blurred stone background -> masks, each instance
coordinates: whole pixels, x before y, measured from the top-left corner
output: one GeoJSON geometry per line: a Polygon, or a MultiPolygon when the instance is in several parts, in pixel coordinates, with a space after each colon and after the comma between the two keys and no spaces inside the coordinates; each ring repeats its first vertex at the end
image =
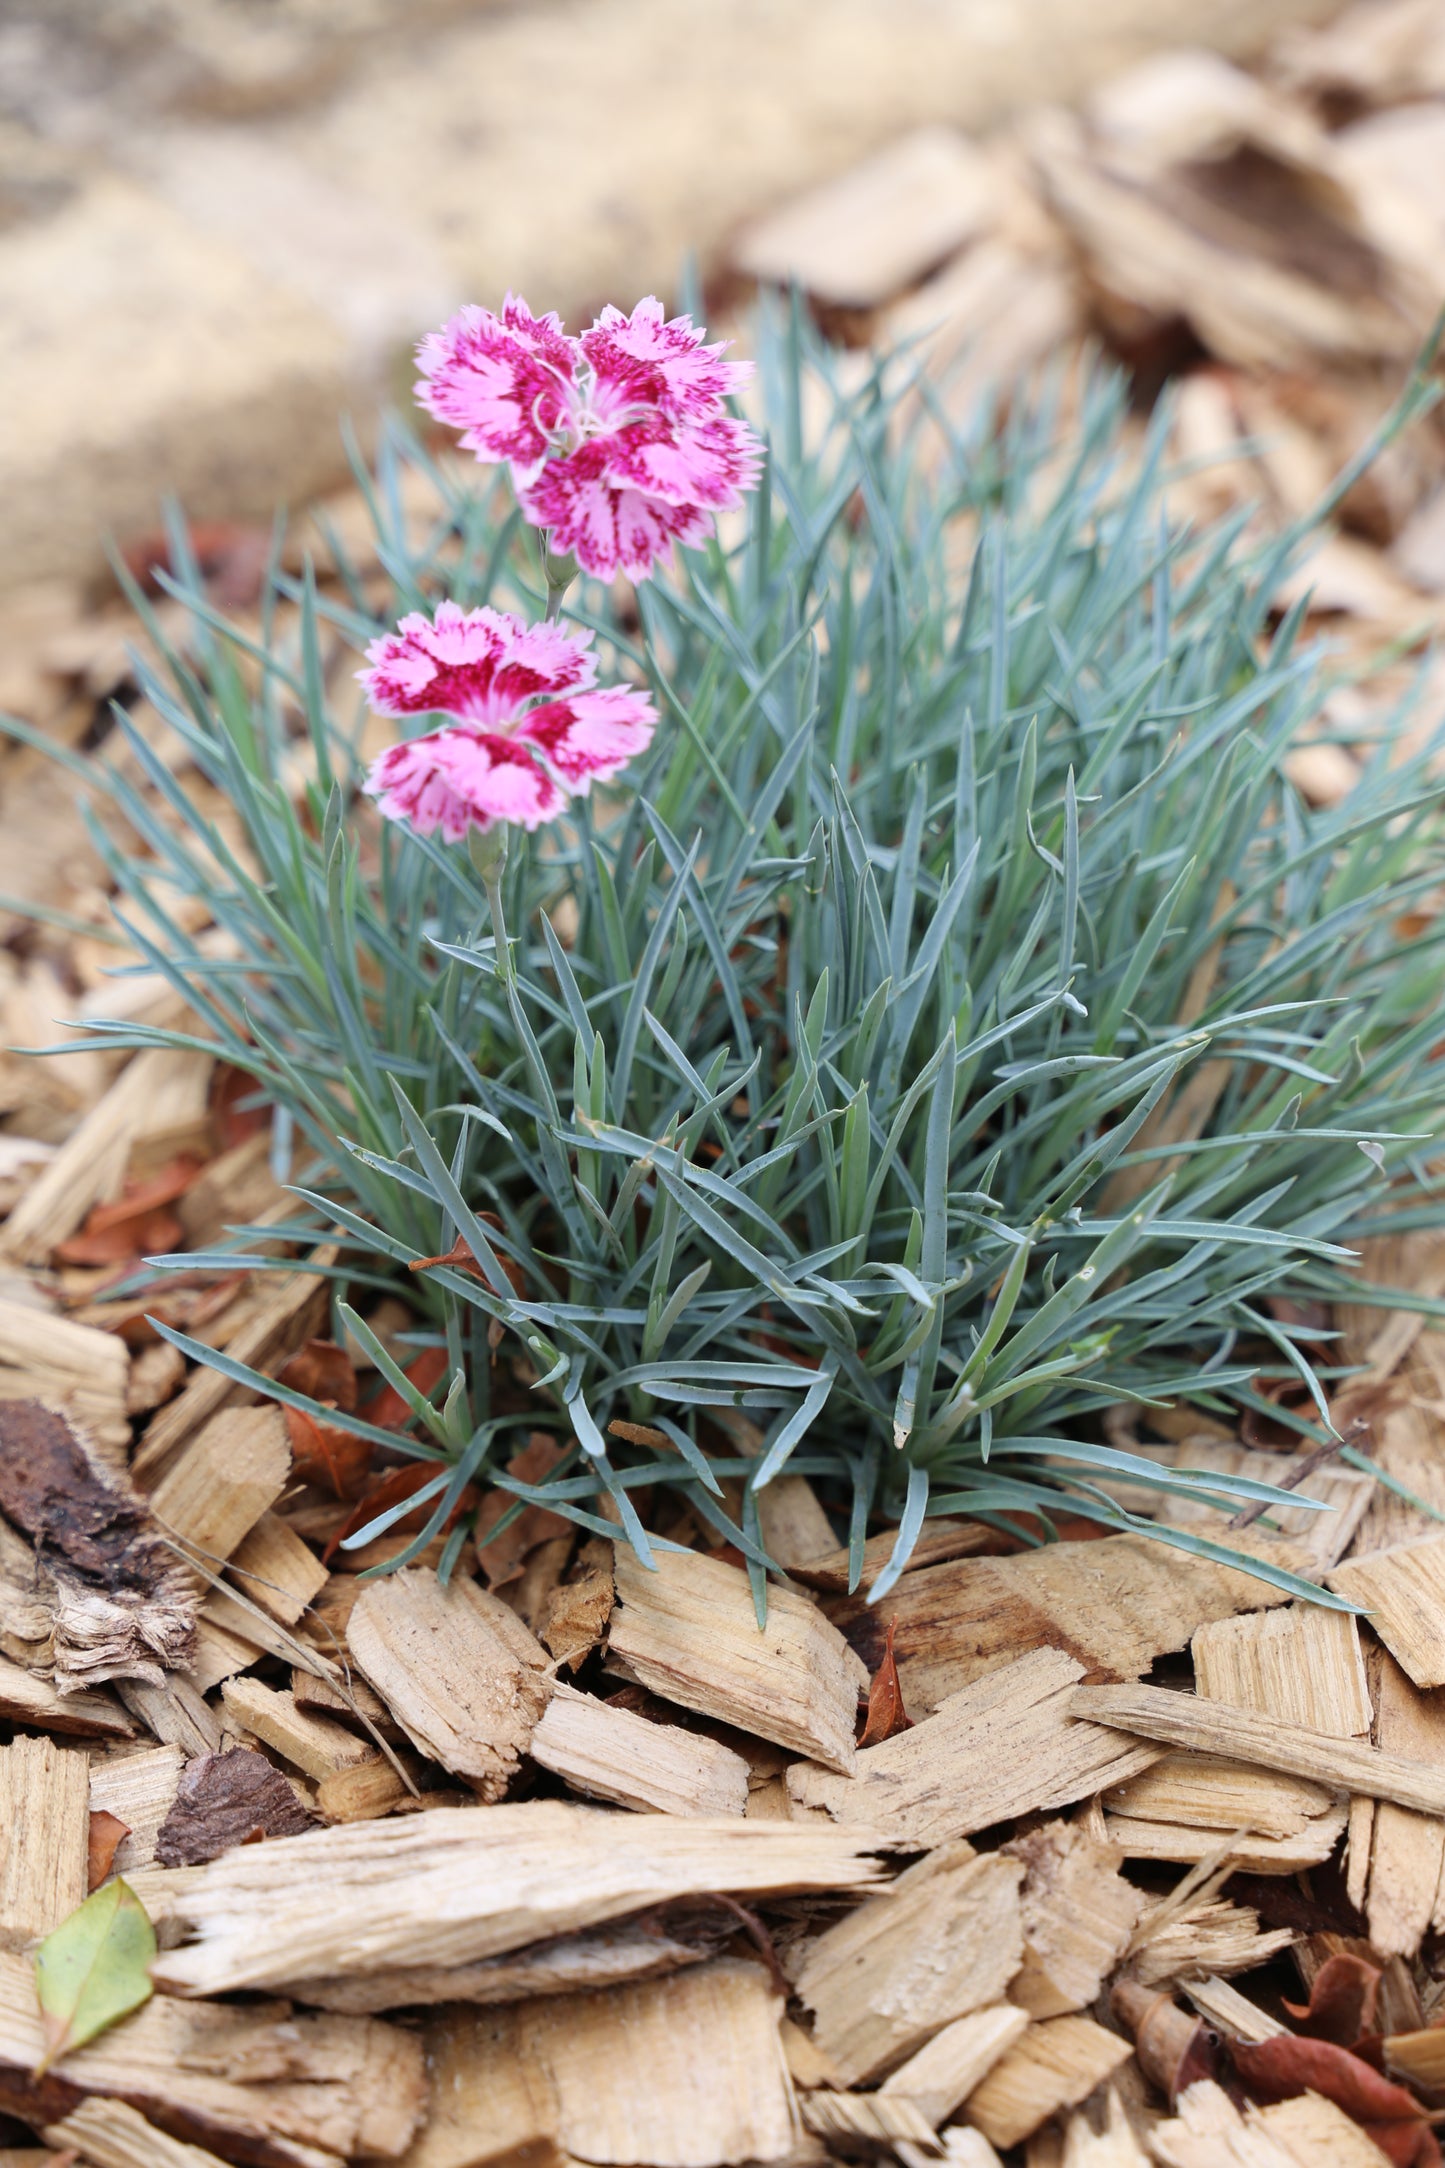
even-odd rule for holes
{"type": "MultiPolygon", "coordinates": [[[[257,518],[328,486],[344,471],[337,416],[349,409],[364,428],[382,392],[404,394],[413,339],[462,299],[496,300],[509,285],[575,318],[602,301],[672,288],[689,249],[708,275],[750,256],[734,245],[753,220],[928,122],[977,133],[1036,100],[1072,101],[1150,52],[1187,43],[1247,56],[1283,27],[1325,17],[1329,0],[721,0],[78,0],[2,0],[0,37],[0,590],[96,570],[104,536],[153,528],[162,495],[176,493],[195,517],[257,518]]],[[[927,168],[919,166],[906,193],[915,249],[928,246],[927,168]]],[[[957,215],[942,168],[938,262],[952,253],[957,215]]]]}

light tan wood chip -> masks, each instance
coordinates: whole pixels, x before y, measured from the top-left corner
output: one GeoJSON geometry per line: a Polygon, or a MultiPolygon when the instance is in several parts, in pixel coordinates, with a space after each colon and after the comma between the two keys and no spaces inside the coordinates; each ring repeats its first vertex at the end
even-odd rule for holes
{"type": "Polygon", "coordinates": [[[996,1854],[979,1857],[965,1842],[944,1846],[910,1868],[883,1897],[869,1900],[811,1942],[795,1981],[796,1992],[815,2016],[814,2036],[847,2085],[867,2082],[911,2056],[941,2027],[1001,1999],[1023,1956],[1018,1896],[1024,1873],[1022,1863],[996,1854]]]}
{"type": "Polygon", "coordinates": [[[964,2105],[963,2116],[1002,2150],[1021,2142],[1061,2109],[1075,2105],[1108,2079],[1132,2055],[1131,2043],[1088,2018],[1068,2014],[1036,2023],[995,2065],[964,2105]]]}
{"type": "Polygon", "coordinates": [[[220,1568],[283,1491],[291,1468],[291,1449],[281,1411],[273,1406],[224,1409],[205,1424],[176,1457],[150,1493],[150,1507],[160,1525],[212,1568],[220,1568]]]}
{"type": "Polygon", "coordinates": [[[1283,1719],[1308,1730],[1342,1738],[1365,1737],[1371,1729],[1372,1709],[1356,1617],[1312,1604],[1295,1603],[1282,1610],[1251,1614],[1202,1626],[1191,1641],[1197,1690],[1203,1696],[1283,1719]]]}
{"type": "Polygon", "coordinates": [[[724,1960],[664,1980],[552,2000],[530,2000],[491,2012],[449,2012],[426,2035],[436,2103],[427,2126],[406,2156],[401,2168],[457,2168],[506,2158],[551,2160],[554,2151],[592,2163],[647,2163],[653,2168],[721,2168],[725,2163],[780,2161],[792,2152],[799,2128],[778,2030],[783,2006],[760,1965],[724,1960]]]}
{"type": "Polygon", "coordinates": [[[488,1809],[441,1807],[419,1815],[359,1822],[234,1850],[196,1870],[176,1900],[193,1940],[161,1955],[155,1973],[172,1992],[213,1994],[244,1986],[283,1987],[291,1981],[374,1974],[416,1964],[420,1936],[430,1966],[468,1964],[631,1914],[676,1897],[712,1892],[741,1895],[813,1890],[862,1891],[882,1878],[866,1837],[822,1825],[637,1815],[567,1803],[536,1801],[488,1809]],[[254,1932],[258,1911],[267,1919],[264,1938],[254,1932]]]}
{"type": "MultiPolygon", "coordinates": [[[[1370,1941],[1383,1956],[1414,1957],[1426,1932],[1441,1912],[1441,1883],[1445,1865],[1445,1822],[1381,1800],[1376,1805],[1370,1836],[1366,1910],[1370,1941]]],[[[1388,1654],[1381,1657],[1378,1675],[1376,1737],[1380,1749],[1438,1766],[1445,1765],[1445,1691],[1423,1692],[1416,1688],[1388,1654]]]]}
{"type": "Polygon", "coordinates": [[[574,1790],[637,1810],[687,1815],[744,1814],[748,1802],[749,1768],[746,1760],[721,1743],[678,1726],[661,1725],[559,1683],[531,1739],[529,1753],[539,1765],[562,1777],[574,1790]]]}
{"type": "Polygon", "coordinates": [[[517,1769],[549,1697],[548,1656],[509,1606],[463,1575],[444,1587],[431,1567],[412,1567],[368,1584],[357,1599],[346,1631],[352,1659],[419,1751],[472,1783],[486,1800],[499,1799],[517,1769]]]}
{"type": "Polygon", "coordinates": [[[1423,1688],[1445,1685],[1445,1536],[1445,1531],[1347,1561],[1327,1576],[1330,1587],[1367,1611],[1375,1632],[1414,1683],[1423,1688]]]}
{"type": "Polygon", "coordinates": [[[82,1748],[59,1746],[48,1738],[20,1735],[0,1750],[0,1950],[16,1951],[49,1934],[86,1896],[89,1817],[89,1762],[82,1748]]]}
{"type": "Polygon", "coordinates": [[[629,1548],[618,1544],[615,1567],[618,1607],[611,1619],[609,1657],[654,1693],[808,1756],[826,1768],[846,1772],[853,1768],[856,1708],[870,1681],[865,1667],[813,1602],[789,1590],[769,1588],[766,1627],[759,1629],[749,1576],[741,1569],[694,1552],[658,1553],[655,1572],[644,1567],[629,1548]]]}
{"type": "Polygon", "coordinates": [[[136,1751],[93,1757],[89,1769],[89,1810],[110,1812],[126,1825],[128,1833],[116,1850],[112,1864],[114,1873],[126,1874],[153,1861],[157,1834],[175,1799],[184,1760],[181,1750],[169,1743],[136,1751]]]}
{"type": "Polygon", "coordinates": [[[1023,1965],[1009,1989],[1010,2000],[1038,2019],[1082,2009],[1094,2000],[1107,1973],[1123,1954],[1138,1921],[1142,1902],[1140,1892],[1120,1874],[1121,1854],[1092,1837],[1081,1823],[1054,1821],[1014,1840],[1003,1849],[1023,1863],[1027,1872],[1020,1899],[1024,1945],[1023,1965]]]}
{"type": "Polygon", "coordinates": [[[1379,1799],[1389,1799],[1428,1814],[1445,1815],[1445,1772],[1347,1739],[1332,1739],[1285,1722],[1194,1695],[1144,1685],[1075,1688],[1070,1705],[1080,1717],[1165,1743],[1242,1760],[1379,1799]]]}
{"type": "Polygon", "coordinates": [[[1027,2011],[1008,2001],[978,2010],[943,2027],[882,2083],[880,2096],[907,2098],[935,2129],[947,2120],[1001,2057],[1025,2032],[1030,2021],[1027,2011]]]}
{"type": "Polygon", "coordinates": [[[1041,1648],[983,1676],[944,1701],[930,1718],[857,1755],[856,1775],[844,1777],[804,1761],[786,1772],[789,1795],[800,1808],[822,1808],[840,1822],[870,1826],[890,1843],[915,1848],[935,1845],[1019,1814],[1060,1807],[1133,1777],[1159,1757],[1148,1747],[1120,1742],[1118,1734],[1074,1718],[1071,1696],[1083,1666],[1057,1649],[1041,1648]]]}
{"type": "Polygon", "coordinates": [[[122,2100],[96,2098],[85,2101],[45,2133],[47,2143],[61,2149],[73,2148],[90,2168],[226,2168],[216,2154],[169,2136],[122,2100]]]}

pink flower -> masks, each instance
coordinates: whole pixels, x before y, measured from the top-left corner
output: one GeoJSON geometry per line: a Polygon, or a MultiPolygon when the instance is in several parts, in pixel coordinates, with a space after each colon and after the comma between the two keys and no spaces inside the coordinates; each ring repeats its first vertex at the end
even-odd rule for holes
{"type": "Polygon", "coordinates": [[[502,821],[533,830],[555,816],[566,799],[615,774],[651,741],[657,718],[650,697],[623,685],[597,689],[590,634],[549,622],[528,626],[506,613],[441,603],[433,620],[414,612],[368,649],[370,668],[358,673],[377,711],[390,714],[445,713],[458,720],[447,727],[393,746],[373,764],[364,787],[386,816],[452,842],[502,821]]]}
{"type": "Polygon", "coordinates": [[[620,569],[641,580],[676,541],[693,547],[707,538],[717,511],[734,508],[759,478],[763,447],[751,428],[727,413],[724,402],[751,373],[751,365],[721,360],[727,342],[709,345],[687,316],[666,319],[654,296],[641,301],[629,316],[610,306],[580,338],[567,338],[554,315],[535,320],[522,302],[509,295],[501,319],[481,309],[467,309],[419,348],[421,404],[463,432],[462,440],[482,461],[508,462],[524,515],[549,531],[552,551],[575,556],[584,569],[607,578],[620,569]]]}

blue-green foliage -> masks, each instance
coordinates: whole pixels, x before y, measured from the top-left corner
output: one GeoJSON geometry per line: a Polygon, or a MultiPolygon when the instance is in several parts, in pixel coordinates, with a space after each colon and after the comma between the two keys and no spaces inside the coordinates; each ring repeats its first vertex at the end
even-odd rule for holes
{"type": "MultiPolygon", "coordinates": [[[[363,1294],[399,1278],[453,1364],[432,1405],[412,1395],[439,1528],[466,1481],[504,1469],[523,1427],[552,1424],[572,1450],[539,1497],[590,1527],[605,1489],[645,1555],[634,1492],[675,1483],[758,1562],[756,1491],[786,1465],[841,1484],[857,1545],[876,1513],[900,1518],[899,1569],[927,1510],[1023,1513],[1054,1504],[1127,1525],[1099,1485],[1157,1471],[1099,1443],[1109,1402],[1185,1396],[1219,1411],[1250,1399],[1261,1358],[1314,1375],[1268,1297],[1319,1298],[1341,1290],[1362,1232],[1442,1217],[1423,1159],[1440,1117],[1441,939],[1399,925],[1442,874],[1438,746],[1406,753],[1385,734],[1346,804],[1312,811],[1285,779],[1284,754],[1321,710],[1321,663],[1268,611],[1281,560],[1240,551],[1235,530],[1184,536],[1160,515],[1160,440],[1132,476],[1120,464],[1120,388],[1095,381],[1064,446],[1047,403],[923,470],[884,371],[845,398],[793,322],[764,336],[761,374],[773,450],[747,529],[643,588],[628,626],[596,588],[572,593],[613,666],[650,677],[666,722],[620,792],[512,851],[505,896],[520,984],[505,988],[466,855],[377,827],[355,798],[358,702],[326,694],[322,654],[377,630],[359,575],[340,594],[274,574],[270,602],[300,602],[299,632],[243,652],[183,572],[194,637],[145,688],[191,761],[236,807],[255,865],[234,859],[161,759],[123,723],[154,800],[91,764],[81,771],[137,831],[140,850],[108,844],[123,920],[293,1125],[298,1230],[341,1227],[337,1328],[365,1342],[363,1294]],[[209,962],[173,915],[184,895],[205,894],[238,955],[209,962]],[[281,770],[309,730],[317,778],[294,806],[281,770]],[[760,1454],[744,1458],[713,1410],[742,1410],[763,1433],[760,1454]],[[665,1454],[606,1438],[619,1415],[666,1434],[665,1454]],[[480,1266],[404,1273],[462,1238],[480,1266]],[[718,1478],[746,1478],[740,1525],[724,1512],[718,1478]],[[828,416],[804,446],[804,404],[828,416]]],[[[404,538],[402,470],[426,457],[393,432],[371,487],[395,609],[455,598],[537,607],[526,543],[497,493],[458,494],[421,549],[404,538]]]]}

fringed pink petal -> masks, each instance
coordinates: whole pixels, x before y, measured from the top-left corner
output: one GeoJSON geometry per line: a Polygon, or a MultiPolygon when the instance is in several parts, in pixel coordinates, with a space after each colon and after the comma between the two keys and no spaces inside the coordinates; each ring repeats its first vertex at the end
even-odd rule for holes
{"type": "Polygon", "coordinates": [[[407,824],[424,836],[440,831],[447,841],[461,841],[470,828],[485,829],[499,820],[533,830],[555,815],[565,800],[561,787],[519,740],[494,734],[449,729],[419,737],[389,749],[373,764],[364,787],[386,817],[407,824]]]}
{"type": "Polygon", "coordinates": [[[596,407],[609,414],[625,403],[652,407],[671,420],[687,416],[704,420],[753,373],[751,363],[722,361],[729,341],[705,344],[703,333],[686,314],[665,320],[661,303],[652,295],[639,302],[629,316],[609,305],[578,342],[597,378],[596,407]]]}
{"type": "Polygon", "coordinates": [[[697,547],[713,529],[711,513],[694,505],[675,505],[628,488],[615,488],[605,480],[606,440],[595,440],[569,459],[548,462],[521,500],[527,519],[550,530],[550,547],[559,554],[573,553],[582,569],[604,579],[622,571],[635,581],[643,580],[676,543],[697,547]]]}
{"type": "Polygon", "coordinates": [[[485,607],[468,611],[444,600],[432,619],[419,612],[403,617],[395,631],[373,642],[367,651],[370,668],[357,673],[375,710],[389,714],[446,713],[480,726],[508,721],[525,701],[543,695],[554,697],[591,686],[597,673],[589,632],[548,621],[527,625],[513,615],[485,607]]]}
{"type": "Polygon", "coordinates": [[[485,462],[510,462],[523,474],[536,466],[569,413],[577,350],[554,313],[534,318],[521,299],[508,294],[501,317],[476,305],[465,307],[440,330],[422,340],[416,356],[421,376],[415,388],[419,403],[436,418],[461,431],[461,443],[485,462]]]}
{"type": "Polygon", "coordinates": [[[625,686],[613,686],[580,693],[570,699],[547,703],[533,710],[524,720],[517,735],[537,746],[553,769],[576,791],[583,791],[591,781],[609,779],[650,743],[658,719],[650,697],[625,686]]]}
{"type": "Polygon", "coordinates": [[[763,460],[763,444],[747,424],[725,415],[698,422],[682,422],[675,430],[657,431],[631,426],[598,441],[606,447],[606,477],[613,486],[627,486],[675,505],[693,505],[716,510],[735,508],[744,492],[756,487],[763,460]]]}

